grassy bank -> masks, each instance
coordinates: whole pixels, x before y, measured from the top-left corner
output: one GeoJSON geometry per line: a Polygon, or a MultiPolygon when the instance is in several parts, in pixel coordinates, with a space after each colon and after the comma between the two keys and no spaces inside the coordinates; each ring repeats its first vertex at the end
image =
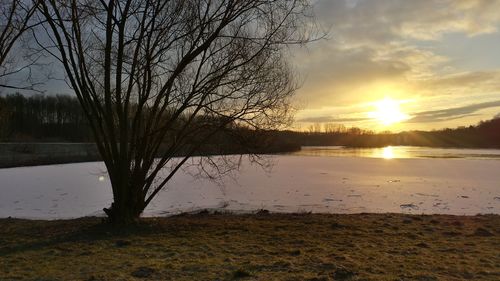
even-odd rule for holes
{"type": "Polygon", "coordinates": [[[140,225],[117,231],[101,223],[99,218],[87,218],[57,221],[36,221],[12,219],[0,219],[0,280],[249,280],[496,280],[500,280],[500,216],[459,217],[438,215],[432,216],[417,216],[394,214],[327,215],[321,214],[286,215],[266,213],[253,215],[204,214],[179,216],[167,218],[146,219],[140,225]]]}

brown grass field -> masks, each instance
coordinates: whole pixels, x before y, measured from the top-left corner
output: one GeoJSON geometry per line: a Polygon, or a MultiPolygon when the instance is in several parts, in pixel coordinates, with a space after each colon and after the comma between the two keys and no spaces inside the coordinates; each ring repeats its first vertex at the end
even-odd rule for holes
{"type": "Polygon", "coordinates": [[[272,214],[261,212],[247,215],[199,213],[195,215],[182,215],[166,218],[148,218],[133,226],[117,229],[101,222],[102,218],[85,218],[70,220],[40,221],[9,219],[0,219],[0,280],[185,280],[389,280],[393,281],[414,280],[500,280],[500,216],[490,215],[468,217],[437,215],[365,214],[346,215],[314,214],[272,214]]]}

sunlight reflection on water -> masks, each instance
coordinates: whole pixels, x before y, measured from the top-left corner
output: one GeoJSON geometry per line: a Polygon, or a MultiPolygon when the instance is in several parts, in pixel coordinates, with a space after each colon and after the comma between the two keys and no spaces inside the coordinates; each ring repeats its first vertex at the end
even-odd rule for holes
{"type": "Polygon", "coordinates": [[[372,153],[373,154],[367,157],[377,158],[390,159],[411,158],[416,158],[409,153],[408,150],[403,148],[404,147],[400,147],[386,146],[388,147],[379,148],[375,148],[371,149],[372,153]]]}
{"type": "Polygon", "coordinates": [[[390,159],[394,158],[394,152],[392,147],[390,146],[386,147],[385,146],[382,150],[382,157],[385,159],[390,159]]]}
{"type": "Polygon", "coordinates": [[[292,155],[305,156],[321,156],[344,157],[358,157],[377,158],[390,159],[413,158],[446,158],[487,159],[495,159],[500,160],[500,149],[473,149],[451,148],[437,148],[425,147],[403,146],[390,146],[378,148],[359,148],[336,146],[303,146],[301,150],[296,152],[291,153],[292,155]]]}

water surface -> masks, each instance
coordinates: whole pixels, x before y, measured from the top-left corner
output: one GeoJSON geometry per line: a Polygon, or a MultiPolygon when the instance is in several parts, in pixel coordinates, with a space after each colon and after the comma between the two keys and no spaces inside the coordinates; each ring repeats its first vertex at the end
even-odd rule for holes
{"type": "Polygon", "coordinates": [[[500,149],[473,149],[451,148],[438,148],[426,147],[404,146],[389,146],[381,148],[355,148],[339,146],[303,146],[301,150],[290,154],[299,156],[344,157],[366,157],[370,158],[399,159],[432,158],[444,158],[448,159],[453,158],[476,159],[500,159],[500,149]]]}
{"type": "MultiPolygon", "coordinates": [[[[399,158],[385,159],[381,157],[343,157],[280,155],[270,157],[274,164],[271,171],[266,172],[259,166],[243,160],[239,174],[235,174],[236,180],[225,178],[221,185],[211,181],[193,178],[189,167],[175,175],[165,188],[145,211],[144,216],[160,216],[208,208],[214,208],[235,211],[252,211],[263,209],[278,212],[313,212],[336,213],[384,212],[469,215],[484,213],[500,214],[500,161],[471,158],[399,158]]],[[[91,215],[102,215],[102,207],[108,207],[112,200],[112,192],[103,162],[89,162],[72,164],[0,169],[0,217],[40,218],[45,219],[70,218],[91,215]]],[[[329,153],[346,150],[328,148],[329,153]]]]}

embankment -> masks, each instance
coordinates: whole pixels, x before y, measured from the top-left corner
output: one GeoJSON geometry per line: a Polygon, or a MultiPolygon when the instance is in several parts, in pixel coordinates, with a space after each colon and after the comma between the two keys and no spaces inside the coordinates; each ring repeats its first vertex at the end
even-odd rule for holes
{"type": "Polygon", "coordinates": [[[101,160],[96,145],[92,143],[0,143],[0,168],[40,165],[95,161],[101,160]]]}

